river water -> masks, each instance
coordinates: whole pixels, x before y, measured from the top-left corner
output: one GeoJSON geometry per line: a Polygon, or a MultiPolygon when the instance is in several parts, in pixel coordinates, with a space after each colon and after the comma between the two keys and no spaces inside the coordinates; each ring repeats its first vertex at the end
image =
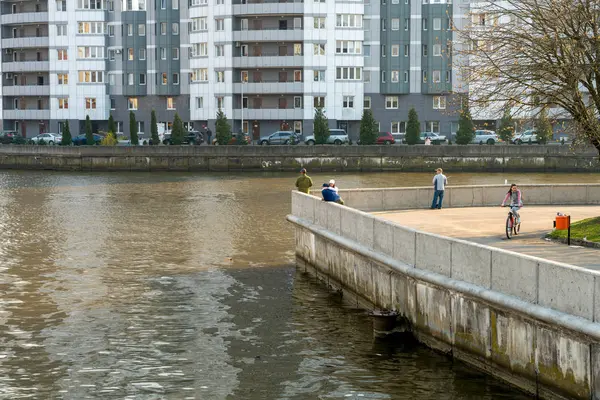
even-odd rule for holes
{"type": "MultiPolygon", "coordinates": [[[[526,399],[524,395],[468,367],[401,337],[389,342],[374,341],[365,311],[348,308],[316,282],[294,270],[293,231],[285,221],[295,176],[288,174],[98,174],[0,171],[0,399],[364,399],[526,399]]],[[[376,173],[335,175],[340,188],[429,185],[431,174],[376,173]]],[[[455,184],[501,183],[506,179],[523,183],[573,182],[600,182],[599,175],[558,175],[451,174],[448,181],[455,184]]],[[[314,175],[317,184],[333,176],[314,175]]]]}

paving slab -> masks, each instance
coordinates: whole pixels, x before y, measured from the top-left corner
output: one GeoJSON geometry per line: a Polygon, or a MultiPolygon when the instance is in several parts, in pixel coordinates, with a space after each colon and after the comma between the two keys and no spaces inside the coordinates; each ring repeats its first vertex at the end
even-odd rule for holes
{"type": "Polygon", "coordinates": [[[449,208],[438,210],[409,210],[378,212],[373,214],[383,218],[417,230],[453,237],[551,260],[579,266],[596,270],[600,270],[600,249],[575,246],[546,241],[542,237],[553,228],[553,222],[557,213],[560,212],[571,215],[572,222],[588,218],[600,216],[600,206],[577,206],[569,205],[555,206],[527,206],[520,209],[522,222],[520,235],[510,240],[506,239],[504,227],[508,209],[499,207],[449,208]]]}

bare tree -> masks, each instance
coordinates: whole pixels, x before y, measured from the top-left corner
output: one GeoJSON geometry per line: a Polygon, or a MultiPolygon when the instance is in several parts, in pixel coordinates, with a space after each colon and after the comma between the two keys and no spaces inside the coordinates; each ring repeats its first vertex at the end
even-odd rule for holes
{"type": "Polygon", "coordinates": [[[457,36],[461,45],[454,51],[461,55],[462,64],[458,65],[462,80],[469,86],[470,102],[474,109],[485,110],[499,118],[508,106],[511,110],[512,115],[518,118],[534,118],[546,107],[552,119],[565,118],[571,119],[576,139],[582,143],[592,144],[600,154],[600,125],[598,118],[600,111],[600,0],[501,0],[478,3],[471,10],[471,23],[458,30],[457,36]]]}

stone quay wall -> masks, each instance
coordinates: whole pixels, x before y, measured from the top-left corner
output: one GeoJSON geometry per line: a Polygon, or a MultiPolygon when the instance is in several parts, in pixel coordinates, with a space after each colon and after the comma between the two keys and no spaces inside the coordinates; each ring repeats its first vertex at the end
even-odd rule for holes
{"type": "Polygon", "coordinates": [[[426,146],[422,145],[412,146],[401,145],[383,146],[337,146],[333,145],[315,146],[260,146],[256,145],[242,146],[118,146],[114,147],[94,146],[52,146],[0,145],[0,169],[29,169],[107,171],[295,171],[302,167],[315,171],[432,171],[435,166],[459,171],[577,172],[587,172],[600,171],[600,163],[598,155],[594,150],[574,152],[569,146],[553,145],[542,146],[532,145],[517,146],[513,145],[426,146]]]}
{"type": "MultiPolygon", "coordinates": [[[[358,202],[348,195],[348,207],[324,201],[317,197],[297,192],[292,192],[292,212],[287,218],[295,227],[297,267],[314,272],[323,282],[335,289],[343,290],[347,300],[379,309],[396,310],[409,325],[418,339],[432,348],[443,351],[530,393],[546,399],[600,399],[600,272],[411,229],[351,207],[357,206],[366,210],[379,211],[386,207],[379,201],[396,190],[372,189],[369,198],[377,203],[371,206],[364,197],[358,202]]],[[[590,186],[576,202],[585,204],[589,200],[597,205],[597,198],[587,197],[588,189],[593,193],[597,186],[590,186]]],[[[540,186],[536,196],[549,193],[551,200],[554,187],[540,186]]],[[[404,203],[400,194],[395,201],[394,207],[404,203]]],[[[481,193],[481,187],[472,187],[472,193],[481,193]]],[[[462,187],[460,198],[469,191],[462,187]]],[[[530,186],[526,193],[533,194],[530,186]]]]}

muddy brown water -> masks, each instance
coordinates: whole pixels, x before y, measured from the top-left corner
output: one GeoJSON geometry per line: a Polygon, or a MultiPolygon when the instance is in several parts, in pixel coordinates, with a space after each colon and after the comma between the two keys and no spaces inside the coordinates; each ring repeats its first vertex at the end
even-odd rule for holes
{"type": "MultiPolygon", "coordinates": [[[[528,398],[498,381],[402,337],[384,342],[374,340],[366,313],[347,307],[318,283],[294,270],[293,231],[284,218],[290,209],[290,196],[295,174],[101,174],[0,171],[0,399],[354,399],[515,399],[528,398]]],[[[312,175],[316,185],[335,177],[342,188],[429,185],[431,174],[376,173],[372,174],[312,175]]],[[[530,174],[449,174],[450,184],[504,183],[600,182],[600,175],[530,174]]]]}

